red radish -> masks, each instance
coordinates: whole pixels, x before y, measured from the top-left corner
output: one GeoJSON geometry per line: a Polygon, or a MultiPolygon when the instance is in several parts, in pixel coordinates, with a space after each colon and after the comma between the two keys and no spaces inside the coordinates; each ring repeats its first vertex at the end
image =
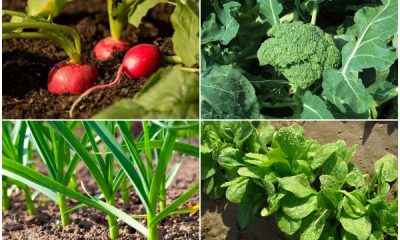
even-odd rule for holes
{"type": "Polygon", "coordinates": [[[48,77],[48,90],[50,93],[59,94],[69,93],[70,94],[80,94],[84,92],[93,86],[95,81],[98,79],[98,73],[95,67],[87,64],[80,64],[68,63],[67,61],[63,61],[56,64],[51,70],[48,77]]]}
{"type": "Polygon", "coordinates": [[[71,118],[73,118],[73,111],[76,106],[84,97],[88,95],[92,92],[101,89],[109,88],[119,84],[120,83],[123,71],[131,79],[138,79],[144,77],[148,77],[159,69],[163,64],[163,55],[159,49],[155,45],[149,44],[139,44],[129,49],[125,56],[121,65],[119,66],[116,77],[113,81],[107,84],[94,86],[84,92],[72,105],[69,113],[71,118]]]}
{"type": "Polygon", "coordinates": [[[148,77],[162,66],[163,62],[163,56],[157,47],[151,44],[140,44],[131,48],[126,54],[123,60],[123,64],[124,71],[127,76],[132,79],[137,79],[143,77],[148,77]]]}
{"type": "Polygon", "coordinates": [[[129,43],[121,40],[116,40],[111,37],[108,37],[101,40],[101,41],[97,43],[93,51],[96,59],[101,60],[106,60],[112,57],[112,54],[117,51],[118,52],[124,52],[128,50],[129,48],[129,43]]]}

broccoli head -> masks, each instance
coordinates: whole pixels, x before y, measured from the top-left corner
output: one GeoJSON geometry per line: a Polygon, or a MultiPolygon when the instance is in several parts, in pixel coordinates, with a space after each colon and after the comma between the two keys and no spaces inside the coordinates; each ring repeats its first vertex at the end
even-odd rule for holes
{"type": "Polygon", "coordinates": [[[331,35],[324,33],[321,29],[314,25],[305,23],[298,21],[290,23],[286,23],[274,25],[267,33],[270,38],[263,42],[257,53],[260,65],[272,65],[287,78],[294,91],[298,89],[306,89],[317,80],[321,79],[324,69],[331,68],[337,68],[340,60],[340,52],[337,48],[331,35]]]}

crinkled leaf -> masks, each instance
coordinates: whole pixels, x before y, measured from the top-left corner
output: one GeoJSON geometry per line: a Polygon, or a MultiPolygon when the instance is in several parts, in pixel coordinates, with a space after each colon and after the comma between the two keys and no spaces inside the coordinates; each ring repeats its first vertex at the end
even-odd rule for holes
{"type": "Polygon", "coordinates": [[[230,171],[234,170],[242,166],[243,166],[243,164],[241,160],[241,151],[237,149],[231,147],[227,147],[227,148],[222,149],[219,155],[217,160],[220,165],[227,170],[230,171]]]}
{"type": "Polygon", "coordinates": [[[397,157],[391,154],[389,154],[380,159],[375,162],[375,170],[376,174],[381,174],[381,178],[385,181],[387,182],[391,182],[397,179],[398,172],[397,168],[398,170],[397,164],[398,166],[397,160],[398,162],[397,157]]]}
{"type": "Polygon", "coordinates": [[[292,219],[284,214],[280,212],[277,212],[275,215],[276,221],[278,226],[281,231],[289,235],[293,235],[300,227],[302,222],[301,219],[297,220],[292,219]]]}
{"type": "Polygon", "coordinates": [[[371,233],[371,224],[370,219],[368,215],[366,215],[362,217],[354,219],[349,217],[343,214],[339,220],[345,230],[350,233],[356,236],[360,240],[367,240],[369,237],[371,233]]]}
{"type": "Polygon", "coordinates": [[[292,219],[296,220],[300,220],[306,217],[318,208],[317,200],[317,196],[311,196],[307,198],[301,198],[293,197],[292,195],[288,194],[286,197],[281,200],[281,204],[282,210],[286,215],[292,219]]]}
{"type": "Polygon", "coordinates": [[[312,189],[310,185],[306,176],[304,175],[295,175],[297,176],[292,176],[280,178],[278,179],[279,181],[280,187],[287,191],[292,193],[296,196],[300,198],[303,198],[312,195],[316,193],[314,189],[312,189]]]}

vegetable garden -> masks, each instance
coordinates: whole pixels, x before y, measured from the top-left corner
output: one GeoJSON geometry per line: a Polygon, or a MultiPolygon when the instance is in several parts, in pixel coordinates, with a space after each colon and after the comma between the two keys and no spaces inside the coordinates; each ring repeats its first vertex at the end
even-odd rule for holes
{"type": "Polygon", "coordinates": [[[369,0],[365,1],[347,0],[273,0],[269,1],[255,0],[236,1],[232,0],[207,0],[202,2],[202,30],[201,43],[202,61],[201,101],[203,119],[252,119],[275,118],[312,119],[397,119],[398,72],[397,27],[398,0],[369,0]]]}
{"type": "Polygon", "coordinates": [[[198,118],[199,106],[198,87],[199,83],[198,14],[198,0],[181,1],[147,0],[140,1],[90,0],[61,1],[51,0],[5,1],[2,12],[3,20],[3,117],[8,119],[15,118],[30,118],[51,119],[64,118],[141,119],[198,118]]]}
{"type": "Polygon", "coordinates": [[[207,121],[202,123],[201,172],[203,197],[202,198],[202,239],[282,239],[285,235],[286,239],[397,239],[398,217],[398,192],[397,187],[398,161],[396,156],[390,153],[397,153],[397,123],[384,123],[379,128],[379,123],[366,122],[364,129],[359,127],[360,123],[352,123],[347,129],[351,132],[347,137],[351,136],[363,145],[369,141],[365,146],[359,146],[364,155],[357,154],[357,145],[348,146],[345,141],[333,139],[346,129],[345,124],[306,122],[304,128],[314,132],[310,135],[320,139],[324,136],[330,136],[327,142],[321,143],[311,138],[303,137],[308,134],[299,124],[259,122],[255,123],[222,121],[218,122],[207,121]],[[225,210],[233,208],[220,202],[222,197],[236,206],[236,223],[229,226],[233,228],[237,225],[240,230],[251,228],[251,232],[234,235],[234,230],[225,233],[223,229],[218,229],[219,224],[215,222],[212,226],[206,222],[212,219],[203,215],[207,209],[212,212],[218,207],[224,222],[232,222],[232,212],[225,215],[225,210]],[[379,129],[383,127],[381,134],[375,135],[375,127],[379,129]],[[272,217],[267,221],[259,221],[261,217],[272,217]],[[391,142],[383,136],[391,133],[391,142]],[[256,222],[257,228],[251,227],[256,222]],[[325,133],[330,131],[332,136],[325,133]]]}
{"type": "Polygon", "coordinates": [[[187,239],[198,239],[198,185],[198,122],[170,122],[164,121],[144,122],[95,122],[66,122],[4,121],[2,127],[2,187],[3,239],[25,239],[29,236],[41,239],[66,239],[84,238],[89,239],[178,239],[183,236],[187,239]]]}

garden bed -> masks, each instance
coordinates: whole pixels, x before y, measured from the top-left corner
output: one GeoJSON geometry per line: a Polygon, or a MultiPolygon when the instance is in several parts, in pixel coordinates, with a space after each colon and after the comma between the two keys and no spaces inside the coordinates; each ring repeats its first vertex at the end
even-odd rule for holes
{"type": "MultiPolygon", "coordinates": [[[[82,208],[77,211],[70,214],[72,224],[63,229],[59,222],[59,210],[55,203],[40,195],[35,202],[38,210],[37,214],[33,216],[29,216],[26,210],[26,206],[21,192],[12,195],[12,208],[8,211],[2,214],[3,219],[2,232],[3,239],[15,240],[32,239],[83,239],[87,240],[94,239],[104,240],[108,239],[108,228],[106,215],[98,210],[88,207],[82,208]]],[[[198,211],[190,214],[183,214],[172,216],[161,222],[159,226],[160,238],[167,240],[192,240],[199,239],[199,216],[198,211]]],[[[198,160],[191,157],[186,157],[181,167],[167,193],[168,201],[175,199],[182,194],[185,190],[198,181],[198,160]]],[[[144,208],[136,194],[131,189],[129,205],[122,202],[120,193],[118,193],[116,207],[128,214],[132,215],[145,214],[144,208]]],[[[77,170],[77,178],[78,182],[82,181],[86,189],[90,194],[94,195],[99,193],[95,182],[86,168],[81,164],[77,170]]],[[[139,239],[145,239],[142,235],[124,223],[120,221],[120,236],[118,239],[124,240],[139,239]]],[[[188,207],[198,204],[198,195],[197,193],[181,207],[188,207]]],[[[69,205],[72,206],[77,202],[69,199],[69,205]]],[[[139,222],[145,223],[145,219],[139,222]]],[[[79,191],[83,192],[82,187],[79,191]]]]}
{"type": "MultiPolygon", "coordinates": [[[[306,139],[314,139],[318,141],[322,144],[329,143],[341,139],[345,141],[348,146],[354,144],[358,145],[356,153],[352,160],[363,173],[374,175],[374,162],[387,154],[392,154],[397,155],[398,149],[397,141],[398,129],[397,122],[301,122],[300,124],[304,129],[306,139]]],[[[229,203],[225,197],[217,200],[210,199],[207,195],[203,193],[201,214],[202,224],[202,239],[209,240],[221,240],[225,239],[236,240],[244,239],[263,240],[267,240],[286,239],[284,233],[281,232],[276,223],[274,216],[268,217],[257,217],[256,221],[244,230],[240,230],[237,221],[237,204],[229,203]]],[[[286,121],[288,122],[272,122],[276,129],[287,126],[295,122],[286,121]]],[[[393,193],[397,191],[397,180],[391,187],[391,194],[389,198],[393,198],[393,193]]]]}
{"type": "MultiPolygon", "coordinates": [[[[3,80],[2,84],[3,88],[3,118],[10,119],[63,119],[68,118],[68,112],[73,102],[79,97],[72,95],[52,95],[47,90],[47,77],[52,66],[66,58],[66,54],[51,41],[39,39],[28,40],[24,39],[13,39],[11,40],[3,40],[3,80]]],[[[82,42],[82,58],[97,68],[99,72],[99,80],[96,84],[108,83],[113,80],[124,55],[120,53],[117,58],[103,62],[96,61],[93,55],[92,50],[97,42],[109,35],[106,1],[100,0],[77,0],[67,5],[62,14],[55,19],[56,23],[74,26],[80,34],[82,42]]],[[[148,43],[156,44],[165,55],[173,55],[172,42],[171,38],[173,30],[170,20],[170,16],[174,8],[170,5],[159,4],[149,12],[137,29],[130,24],[121,36],[131,44],[148,43]]],[[[89,118],[118,100],[124,98],[131,98],[144,86],[145,78],[133,81],[124,76],[120,85],[112,88],[98,91],[85,98],[75,111],[75,117],[80,119],[89,118]]],[[[5,1],[2,8],[19,11],[24,11],[25,0],[5,1]]]]}

